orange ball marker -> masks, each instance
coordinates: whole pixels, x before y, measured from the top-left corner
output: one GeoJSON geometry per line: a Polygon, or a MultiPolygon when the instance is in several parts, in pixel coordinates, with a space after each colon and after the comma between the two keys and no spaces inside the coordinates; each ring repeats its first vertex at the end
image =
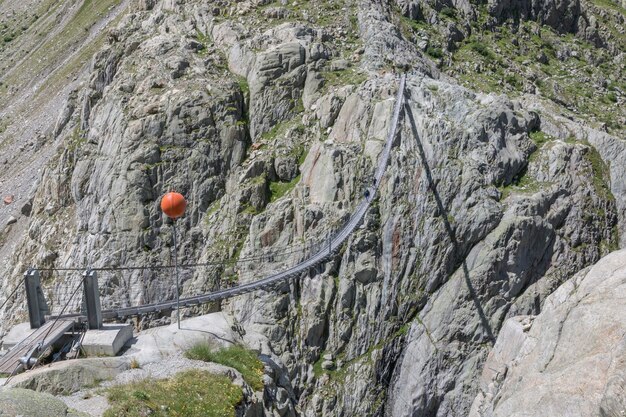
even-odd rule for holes
{"type": "Polygon", "coordinates": [[[174,192],[169,192],[163,196],[160,204],[162,212],[172,219],[176,219],[184,215],[187,203],[184,197],[180,193],[174,192]]]}

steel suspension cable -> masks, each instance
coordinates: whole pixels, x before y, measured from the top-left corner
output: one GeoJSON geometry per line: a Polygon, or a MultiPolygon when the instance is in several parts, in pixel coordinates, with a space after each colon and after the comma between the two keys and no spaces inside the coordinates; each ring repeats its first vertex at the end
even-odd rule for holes
{"type": "Polygon", "coordinates": [[[22,286],[18,284],[14,290],[11,293],[0,306],[0,310],[2,310],[2,309],[10,299],[14,297],[17,292],[22,286]]]}
{"type": "MultiPolygon", "coordinates": [[[[179,265],[179,268],[191,268],[213,266],[219,266],[244,262],[261,260],[266,257],[271,256],[284,256],[306,251],[307,246],[305,245],[301,246],[301,249],[293,249],[295,245],[285,246],[285,248],[291,248],[294,250],[275,253],[270,252],[265,254],[246,257],[230,260],[226,260],[212,261],[179,265]]],[[[149,266],[133,266],[111,267],[94,267],[90,268],[86,267],[47,268],[34,268],[41,272],[76,272],[83,271],[90,269],[93,271],[121,271],[144,270],[154,270],[171,269],[175,267],[172,265],[151,265],[149,266]]],[[[276,248],[275,250],[281,250],[281,248],[276,248]]]]}

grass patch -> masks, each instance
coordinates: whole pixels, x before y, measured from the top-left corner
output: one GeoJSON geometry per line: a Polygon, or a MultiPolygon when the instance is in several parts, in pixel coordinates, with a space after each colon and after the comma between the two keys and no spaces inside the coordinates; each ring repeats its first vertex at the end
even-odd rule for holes
{"type": "MultiPolygon", "coordinates": [[[[604,48],[596,48],[592,43],[576,38],[573,34],[565,35],[559,34],[551,28],[532,21],[519,22],[520,31],[512,32],[508,24],[492,27],[485,24],[489,16],[485,7],[479,6],[477,19],[473,26],[472,34],[461,43],[458,49],[452,52],[452,59],[443,63],[442,69],[460,81],[465,87],[482,92],[515,95],[536,89],[547,99],[565,108],[573,114],[617,136],[624,132],[624,126],[618,122],[624,115],[624,106],[620,106],[620,94],[612,86],[624,83],[621,68],[604,48]],[[601,88],[596,81],[584,82],[574,73],[583,73],[591,80],[604,79],[613,81],[607,86],[601,88]],[[557,60],[557,51],[566,46],[577,54],[557,60]],[[542,52],[548,60],[537,58],[542,52]],[[598,61],[598,66],[589,64],[598,61]]],[[[626,46],[626,36],[614,30],[621,20],[613,13],[604,13],[604,25],[611,33],[615,47],[626,46]]],[[[616,11],[620,7],[610,0],[593,0],[594,4],[600,2],[605,10],[608,6],[616,11]]],[[[426,27],[424,30],[432,40],[438,36],[434,28],[426,27]]],[[[592,7],[589,12],[598,19],[600,11],[592,7]]]]}
{"type": "Polygon", "coordinates": [[[530,177],[527,173],[525,169],[524,171],[514,178],[511,184],[505,186],[500,189],[501,193],[501,197],[500,201],[504,200],[513,193],[524,194],[533,194],[541,190],[545,186],[549,185],[549,183],[540,182],[530,177]]]}
{"type": "Polygon", "coordinates": [[[611,0],[592,0],[591,2],[595,5],[599,7],[606,8],[613,10],[621,14],[622,14],[622,16],[626,17],[626,8],[622,7],[619,3],[619,1],[615,2],[611,0]]]}
{"type": "Polygon", "coordinates": [[[199,30],[196,30],[196,39],[202,44],[203,48],[198,51],[198,55],[201,56],[206,56],[208,53],[209,47],[211,46],[212,42],[209,36],[199,30]]]}
{"type": "Polygon", "coordinates": [[[250,215],[254,216],[260,213],[259,212],[254,206],[253,206],[249,204],[245,204],[240,212],[242,214],[250,215]]]}
{"type": "Polygon", "coordinates": [[[248,96],[249,94],[250,88],[249,90],[249,85],[246,78],[244,77],[237,77],[237,82],[240,89],[244,95],[244,96],[248,96]]]}
{"type": "Polygon", "coordinates": [[[589,150],[585,155],[586,159],[590,162],[592,170],[594,187],[598,195],[604,199],[609,200],[614,200],[614,197],[608,185],[609,175],[609,169],[598,152],[593,146],[589,146],[589,150]]]}
{"type": "Polygon", "coordinates": [[[270,202],[274,202],[286,194],[294,188],[300,180],[301,176],[299,175],[289,182],[270,182],[270,194],[271,192],[270,202]]]}
{"type": "Polygon", "coordinates": [[[210,347],[207,343],[198,343],[185,352],[185,356],[190,359],[199,360],[221,364],[238,370],[242,375],[245,381],[256,391],[262,390],[264,386],[262,379],[264,366],[255,353],[240,346],[233,346],[216,351],[212,351],[210,347]]]}
{"type": "Polygon", "coordinates": [[[235,416],[235,408],[243,399],[243,394],[241,388],[232,384],[228,377],[221,375],[215,375],[206,371],[192,370],[177,374],[173,378],[165,380],[146,380],[135,383],[113,387],[108,392],[107,398],[112,406],[104,413],[104,417],[142,417],[148,415],[158,417],[164,416],[179,417],[195,416],[218,417],[235,416]]]}
{"type": "Polygon", "coordinates": [[[530,139],[534,142],[538,149],[542,147],[544,144],[553,139],[552,137],[539,130],[535,130],[537,131],[530,132],[529,135],[530,139]]]}
{"type": "Polygon", "coordinates": [[[330,71],[321,72],[325,82],[324,87],[336,86],[355,85],[360,85],[368,79],[367,75],[357,69],[349,68],[344,70],[330,71]]]}
{"type": "Polygon", "coordinates": [[[440,14],[447,17],[451,19],[455,19],[456,17],[456,11],[454,8],[445,6],[441,9],[440,14]]]}
{"type": "Polygon", "coordinates": [[[82,147],[81,146],[87,142],[86,133],[79,129],[78,125],[72,132],[72,133],[67,140],[66,146],[68,150],[75,151],[82,147]]]}

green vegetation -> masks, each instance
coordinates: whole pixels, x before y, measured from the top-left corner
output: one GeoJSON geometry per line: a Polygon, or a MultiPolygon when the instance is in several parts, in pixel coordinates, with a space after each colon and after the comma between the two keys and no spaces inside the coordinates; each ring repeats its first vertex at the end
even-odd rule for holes
{"type": "MultiPolygon", "coordinates": [[[[620,121],[625,117],[622,92],[626,90],[625,68],[607,49],[598,47],[571,34],[560,34],[551,28],[532,21],[509,21],[494,27],[487,26],[489,15],[485,5],[479,5],[477,18],[472,24],[472,34],[458,44],[454,51],[447,51],[442,47],[446,42],[440,30],[441,25],[429,25],[423,20],[412,20],[402,15],[399,8],[394,8],[398,25],[406,39],[429,39],[425,54],[431,57],[447,73],[472,90],[514,96],[529,92],[533,92],[564,107],[570,115],[589,121],[593,125],[618,135],[626,129],[620,121]]],[[[602,26],[611,33],[610,42],[618,49],[626,47],[626,35],[618,30],[620,19],[618,13],[623,15],[626,10],[609,0],[592,0],[597,7],[590,10],[597,18],[602,17],[602,26]]],[[[445,7],[439,11],[440,20],[458,20],[455,10],[445,7]]]]}
{"type": "Polygon", "coordinates": [[[249,94],[249,85],[246,78],[244,77],[237,77],[238,86],[244,95],[244,96],[248,96],[249,94]]]}
{"type": "Polygon", "coordinates": [[[325,80],[324,87],[327,88],[331,86],[357,85],[361,84],[368,79],[367,75],[358,69],[352,68],[348,68],[344,70],[330,71],[321,72],[325,80]]]}
{"type": "Polygon", "coordinates": [[[264,385],[262,379],[264,366],[255,353],[240,346],[235,345],[215,351],[212,351],[210,347],[207,343],[199,343],[190,348],[185,354],[186,358],[221,364],[235,369],[241,373],[245,381],[256,391],[262,390],[264,385]]]}
{"type": "Polygon", "coordinates": [[[619,232],[617,226],[613,226],[611,230],[611,234],[609,240],[602,240],[600,243],[600,248],[604,254],[612,252],[619,249],[619,232]]]}
{"type": "Polygon", "coordinates": [[[406,38],[411,38],[411,32],[417,32],[422,30],[426,30],[428,26],[425,21],[419,20],[414,20],[407,17],[401,14],[400,10],[395,5],[399,18],[399,25],[406,38]]]}
{"type": "Polygon", "coordinates": [[[201,43],[203,47],[198,51],[198,55],[201,56],[206,56],[212,43],[210,38],[209,35],[205,34],[199,30],[196,30],[196,39],[197,39],[199,43],[201,43]]]}
{"type": "Polygon", "coordinates": [[[608,185],[609,175],[609,169],[596,149],[589,144],[589,150],[585,155],[586,159],[590,162],[592,170],[594,187],[598,196],[606,200],[614,200],[614,197],[608,185]]]}
{"type": "Polygon", "coordinates": [[[508,185],[501,188],[501,200],[505,200],[508,196],[514,193],[534,194],[549,184],[537,181],[526,174],[525,170],[524,172],[519,175],[508,185]]]}
{"type": "Polygon", "coordinates": [[[441,9],[440,14],[447,17],[451,19],[455,19],[456,17],[456,11],[454,8],[445,6],[441,9]]]}
{"type": "Polygon", "coordinates": [[[221,206],[221,201],[219,198],[212,203],[211,204],[207,210],[206,215],[205,213],[205,218],[208,222],[209,217],[213,214],[218,211],[218,210],[221,206]]]}
{"type": "Polygon", "coordinates": [[[430,56],[437,59],[441,58],[444,56],[443,51],[442,49],[438,47],[428,46],[426,50],[426,53],[430,56]]]}
{"type": "Polygon", "coordinates": [[[271,196],[270,201],[273,202],[279,199],[293,189],[297,184],[300,180],[301,176],[299,175],[292,180],[288,182],[270,182],[270,188],[271,196]]]}
{"type": "Polygon", "coordinates": [[[530,131],[529,136],[533,141],[539,150],[543,145],[551,140],[555,139],[554,138],[550,136],[539,130],[535,131],[531,132],[530,131]]]}
{"type": "MultiPolygon", "coordinates": [[[[8,84],[19,88],[28,83],[32,82],[33,78],[44,76],[47,72],[54,73],[49,83],[44,84],[45,91],[59,91],[54,89],[67,82],[67,77],[84,65],[100,47],[106,35],[105,29],[88,44],[80,47],[85,41],[86,35],[94,24],[108,13],[112,7],[118,6],[122,0],[85,0],[74,16],[69,21],[55,36],[47,40],[37,48],[8,75],[4,82],[8,84]],[[76,51],[80,52],[74,55],[69,55],[68,51],[76,51]],[[63,61],[69,56],[68,62],[63,61]]],[[[51,32],[52,28],[40,27],[39,33],[51,32]]]]}
{"type": "Polygon", "coordinates": [[[495,59],[495,57],[491,51],[487,46],[482,40],[474,40],[469,43],[470,48],[474,51],[486,58],[491,60],[495,59]]]}
{"type": "Polygon", "coordinates": [[[259,214],[259,212],[255,207],[247,203],[243,205],[243,210],[240,211],[241,214],[244,214],[254,216],[258,214],[259,214]]]}
{"type": "Polygon", "coordinates": [[[276,124],[268,131],[262,134],[260,138],[260,142],[271,142],[280,136],[289,132],[294,132],[298,134],[302,134],[305,132],[305,128],[302,122],[301,117],[295,116],[293,118],[276,124]]]}
{"type": "Polygon", "coordinates": [[[344,30],[341,45],[334,56],[348,58],[351,54],[362,45],[359,37],[357,11],[355,2],[349,2],[330,0],[326,0],[282,3],[275,0],[252,9],[247,15],[248,24],[257,28],[262,32],[267,29],[288,22],[307,22],[307,25],[325,28],[338,28],[344,30]],[[278,7],[286,13],[282,14],[268,13],[268,9],[278,7]]]}
{"type": "Polygon", "coordinates": [[[67,148],[71,151],[76,151],[87,141],[86,136],[86,132],[84,132],[77,126],[72,132],[70,136],[67,141],[67,148]]]}
{"type": "Polygon", "coordinates": [[[193,416],[220,417],[235,416],[235,408],[243,399],[243,394],[241,388],[232,384],[228,377],[221,375],[215,375],[206,371],[192,370],[177,374],[173,378],[165,380],[147,380],[126,385],[116,386],[110,389],[107,396],[111,406],[104,414],[105,417],[142,417],[148,415],[158,417],[184,417],[193,416]]]}
{"type": "MultiPolygon", "coordinates": [[[[331,380],[343,383],[347,375],[348,368],[352,365],[358,362],[371,363],[373,359],[372,356],[374,352],[381,349],[395,339],[402,336],[406,335],[412,323],[405,323],[388,337],[371,346],[366,352],[350,360],[344,362],[341,369],[333,370],[324,370],[321,365],[324,360],[323,357],[325,352],[320,352],[320,357],[313,365],[313,369],[315,377],[319,377],[324,374],[328,374],[331,380]]],[[[342,353],[337,356],[336,360],[343,360],[346,354],[342,353]]]]}

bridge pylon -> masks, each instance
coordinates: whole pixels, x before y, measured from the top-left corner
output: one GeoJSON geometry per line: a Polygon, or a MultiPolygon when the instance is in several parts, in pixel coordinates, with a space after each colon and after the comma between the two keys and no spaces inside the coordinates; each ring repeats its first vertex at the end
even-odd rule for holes
{"type": "Polygon", "coordinates": [[[84,299],[87,316],[88,325],[90,330],[101,329],[103,324],[103,318],[101,308],[100,297],[99,293],[97,275],[96,271],[88,270],[83,273],[83,277],[84,299]]]}
{"type": "Polygon", "coordinates": [[[42,290],[41,287],[41,283],[39,271],[34,269],[29,269],[25,274],[24,278],[30,325],[31,329],[36,329],[41,327],[45,322],[45,315],[49,313],[49,309],[42,290]]]}

